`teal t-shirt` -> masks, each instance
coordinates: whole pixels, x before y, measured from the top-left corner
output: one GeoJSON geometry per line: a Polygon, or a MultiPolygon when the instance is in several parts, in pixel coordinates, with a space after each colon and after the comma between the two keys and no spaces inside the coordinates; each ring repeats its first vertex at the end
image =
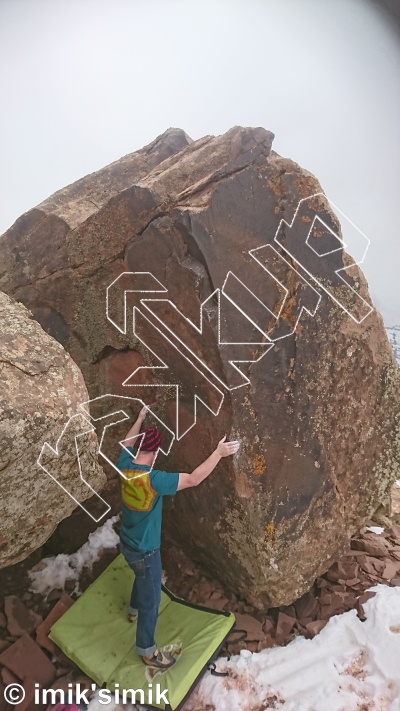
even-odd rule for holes
{"type": "Polygon", "coordinates": [[[163,495],[172,495],[176,493],[179,479],[179,473],[171,473],[154,469],[150,471],[150,465],[136,464],[133,460],[133,447],[127,447],[128,452],[123,449],[117,463],[117,467],[125,476],[120,475],[121,524],[120,535],[121,540],[134,548],[144,552],[159,548],[161,543],[162,501],[163,495]]]}

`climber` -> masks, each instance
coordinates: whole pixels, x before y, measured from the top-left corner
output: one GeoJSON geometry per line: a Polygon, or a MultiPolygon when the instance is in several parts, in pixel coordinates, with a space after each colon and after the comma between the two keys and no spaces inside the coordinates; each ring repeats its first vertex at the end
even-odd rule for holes
{"type": "Polygon", "coordinates": [[[149,427],[139,431],[149,409],[145,405],[141,410],[136,421],[127,434],[123,443],[125,448],[118,459],[117,466],[120,471],[121,520],[120,541],[120,551],[135,574],[135,578],[131,594],[128,619],[134,623],[137,619],[136,640],[136,651],[146,665],[160,669],[167,669],[175,663],[175,659],[168,653],[157,648],[154,637],[161,597],[161,581],[162,569],[160,553],[162,510],[162,497],[199,484],[210,475],[222,457],[235,454],[240,446],[238,441],[225,442],[226,436],[220,440],[217,447],[206,460],[194,469],[192,473],[171,473],[151,468],[163,441],[159,429],[149,427]],[[132,452],[134,447],[138,450],[136,455],[132,452]]]}

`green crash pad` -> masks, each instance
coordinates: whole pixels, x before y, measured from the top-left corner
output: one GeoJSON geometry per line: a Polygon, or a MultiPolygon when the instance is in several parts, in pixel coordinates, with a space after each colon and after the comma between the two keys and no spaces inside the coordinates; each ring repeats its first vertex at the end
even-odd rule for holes
{"type": "MultiPolygon", "coordinates": [[[[181,647],[180,657],[172,668],[161,673],[150,672],[135,652],[136,623],[128,622],[128,608],[134,575],[121,553],[52,627],[49,636],[69,658],[100,686],[113,692],[119,688],[122,703],[122,689],[142,689],[144,693],[144,702],[149,708],[178,710],[211,662],[217,655],[235,622],[234,614],[221,611],[216,611],[189,603],[176,597],[163,586],[156,632],[157,645],[162,648],[171,643],[181,647]],[[166,690],[167,706],[162,698],[157,704],[155,690],[158,683],[160,690],[166,690]]],[[[128,695],[127,702],[132,701],[128,695]]]]}

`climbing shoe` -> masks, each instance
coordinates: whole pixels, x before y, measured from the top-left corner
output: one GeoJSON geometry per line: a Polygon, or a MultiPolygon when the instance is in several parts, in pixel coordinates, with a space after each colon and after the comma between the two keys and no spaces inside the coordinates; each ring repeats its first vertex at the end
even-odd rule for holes
{"type": "Polygon", "coordinates": [[[142,657],[143,662],[148,666],[153,668],[162,669],[167,669],[171,667],[176,661],[171,655],[167,653],[160,650],[156,650],[150,657],[142,657]]]}

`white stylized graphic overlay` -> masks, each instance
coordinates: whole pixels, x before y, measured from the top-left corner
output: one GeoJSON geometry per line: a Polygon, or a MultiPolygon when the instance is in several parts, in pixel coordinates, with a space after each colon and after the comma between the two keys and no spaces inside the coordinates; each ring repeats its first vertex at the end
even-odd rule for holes
{"type": "MultiPolygon", "coordinates": [[[[359,325],[373,311],[373,307],[350,285],[345,276],[351,272],[352,268],[363,263],[370,241],[323,193],[316,193],[308,197],[300,200],[291,223],[281,220],[275,235],[274,240],[306,273],[317,285],[359,325]],[[307,220],[309,216],[306,211],[311,201],[318,197],[325,198],[348,222],[358,234],[363,244],[362,254],[361,258],[350,265],[331,270],[330,277],[334,274],[339,278],[353,296],[355,307],[353,312],[322,282],[318,275],[321,267],[330,266],[331,262],[327,263],[327,257],[348,247],[338,234],[332,229],[314,212],[311,224],[307,230],[307,220]],[[331,249],[318,251],[311,243],[316,232],[320,238],[333,237],[339,244],[331,249]],[[304,230],[305,236],[305,243],[309,249],[306,260],[311,263],[306,267],[301,255],[302,243],[297,233],[304,222],[305,226],[304,230]],[[356,316],[358,311],[361,317],[356,316]],[[292,228],[296,227],[297,231],[292,228]]],[[[318,238],[314,241],[317,245],[318,238]]]]}
{"type": "Polygon", "coordinates": [[[42,447],[37,463],[45,473],[55,481],[71,499],[85,511],[94,521],[98,522],[111,508],[107,503],[93,488],[86,479],[82,470],[81,461],[78,444],[78,439],[90,433],[95,432],[95,429],[88,419],[79,413],[70,417],[63,429],[58,439],[54,449],[49,443],[45,442],[42,447]],[[50,471],[49,462],[56,466],[60,472],[59,460],[62,448],[65,447],[73,435],[76,454],[76,459],[78,470],[80,480],[84,483],[90,492],[89,496],[95,496],[103,505],[103,513],[97,518],[92,515],[85,505],[78,501],[68,488],[50,471]],[[79,434],[73,434],[74,426],[79,422],[79,434]]]}
{"type": "MultiPolygon", "coordinates": [[[[272,310],[268,303],[267,290],[257,294],[230,269],[221,288],[216,288],[200,305],[198,325],[181,312],[167,296],[169,290],[150,272],[123,272],[110,283],[106,290],[106,319],[121,333],[125,335],[130,321],[127,311],[131,310],[132,335],[152,357],[152,365],[139,365],[122,383],[123,387],[144,388],[143,383],[135,382],[139,370],[166,370],[168,383],[146,383],[145,387],[165,388],[175,392],[175,428],[174,432],[152,411],[152,416],[165,430],[169,444],[162,452],[167,456],[175,439],[179,440],[193,428],[197,420],[197,406],[200,401],[215,417],[219,414],[226,391],[233,391],[251,383],[245,367],[257,363],[274,347],[274,343],[294,334],[304,313],[314,318],[321,303],[321,290],[346,312],[357,324],[361,324],[374,309],[348,281],[353,268],[363,263],[370,241],[323,193],[316,193],[299,201],[291,222],[281,219],[272,244],[268,243],[247,251],[256,264],[262,267],[269,286],[281,295],[272,310]],[[360,258],[346,266],[339,266],[340,255],[348,246],[332,226],[317,213],[313,206],[318,198],[327,201],[355,231],[360,258]],[[210,323],[214,317],[221,362],[226,366],[219,374],[207,359],[210,323]],[[179,408],[186,387],[181,382],[182,366],[192,368],[193,381],[189,390],[194,414],[186,411],[186,425],[179,408]],[[295,300],[288,287],[278,275],[295,272],[297,287],[295,300]],[[229,337],[230,326],[240,332],[237,323],[247,325],[247,336],[241,339],[229,337]],[[329,286],[331,282],[342,286],[346,297],[344,304],[329,286]],[[162,343],[162,358],[159,350],[162,343]]],[[[60,485],[67,494],[93,518],[89,512],[43,464],[44,454],[57,461],[61,442],[66,441],[71,421],[81,416],[81,432],[74,436],[79,477],[106,508],[99,521],[111,508],[88,484],[82,471],[77,439],[86,435],[100,428],[99,454],[123,477],[127,478],[116,466],[111,455],[114,446],[113,427],[129,419],[128,413],[116,406],[126,401],[135,401],[143,405],[141,398],[106,394],[81,404],[84,415],[75,415],[67,422],[54,449],[46,442],[37,461],[40,467],[60,485]],[[111,404],[111,411],[95,418],[88,409],[101,405],[103,409],[107,398],[111,404]]],[[[123,439],[118,444],[126,450],[123,439]]]]}

